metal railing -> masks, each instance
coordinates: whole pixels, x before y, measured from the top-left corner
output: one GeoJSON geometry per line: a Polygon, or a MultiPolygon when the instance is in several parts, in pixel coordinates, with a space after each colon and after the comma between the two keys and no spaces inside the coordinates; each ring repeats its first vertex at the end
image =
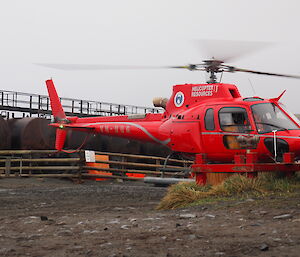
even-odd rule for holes
{"type": "MultiPolygon", "coordinates": [[[[63,107],[67,115],[72,116],[76,115],[80,117],[93,116],[107,116],[124,115],[133,114],[156,113],[160,113],[162,109],[156,108],[138,106],[118,104],[86,100],[67,98],[60,98],[63,107]]],[[[5,111],[27,113],[31,116],[36,113],[39,116],[51,116],[51,111],[50,100],[47,95],[43,95],[26,93],[11,91],[4,90],[0,90],[0,110],[5,111]]]]}

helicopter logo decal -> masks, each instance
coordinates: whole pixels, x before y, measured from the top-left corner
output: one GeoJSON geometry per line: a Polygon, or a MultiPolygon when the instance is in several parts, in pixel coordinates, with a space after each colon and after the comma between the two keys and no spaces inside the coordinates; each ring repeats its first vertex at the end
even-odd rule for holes
{"type": "Polygon", "coordinates": [[[178,92],[177,92],[174,98],[174,103],[176,107],[181,107],[183,105],[184,101],[184,94],[180,91],[178,92]]]}
{"type": "Polygon", "coordinates": [[[218,85],[215,85],[211,84],[213,85],[209,85],[193,86],[192,89],[191,95],[192,97],[207,96],[213,96],[213,94],[218,92],[218,85]]]}

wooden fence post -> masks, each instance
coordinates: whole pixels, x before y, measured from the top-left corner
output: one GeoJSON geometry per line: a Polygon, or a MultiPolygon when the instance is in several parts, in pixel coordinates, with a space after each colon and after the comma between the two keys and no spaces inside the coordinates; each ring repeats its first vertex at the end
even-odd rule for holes
{"type": "MultiPolygon", "coordinates": [[[[160,160],[158,159],[156,159],[155,163],[157,164],[155,165],[160,165],[160,160]]],[[[160,168],[158,167],[157,166],[156,171],[160,171],[160,168]]]]}
{"type": "Polygon", "coordinates": [[[79,154],[79,157],[80,159],[78,163],[79,168],[78,171],[78,179],[81,180],[82,176],[83,168],[86,164],[85,156],[85,152],[84,150],[80,150],[78,154],[79,154]]]}
{"type": "MultiPolygon", "coordinates": [[[[32,159],[32,154],[30,151],[29,158],[30,159],[32,159]]],[[[29,174],[31,175],[32,174],[32,170],[29,170],[29,174]]],[[[32,162],[31,163],[30,161],[29,166],[32,167],[32,162]]]]}
{"type": "Polygon", "coordinates": [[[22,175],[22,170],[23,164],[22,157],[20,157],[20,166],[19,175],[22,175]]]}
{"type": "Polygon", "coordinates": [[[8,176],[10,175],[11,167],[11,158],[7,157],[9,158],[6,158],[5,165],[5,175],[8,176]]]}

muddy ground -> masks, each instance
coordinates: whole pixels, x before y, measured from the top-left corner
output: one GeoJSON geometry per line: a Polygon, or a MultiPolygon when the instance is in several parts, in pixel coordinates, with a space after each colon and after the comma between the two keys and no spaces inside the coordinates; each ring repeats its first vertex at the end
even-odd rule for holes
{"type": "Polygon", "coordinates": [[[98,182],[88,181],[82,184],[75,184],[69,180],[51,179],[30,179],[0,179],[0,256],[144,256],[264,256],[300,256],[300,193],[289,198],[277,196],[264,199],[252,199],[234,200],[169,211],[156,211],[155,207],[166,192],[166,188],[160,188],[138,182],[98,182]]]}

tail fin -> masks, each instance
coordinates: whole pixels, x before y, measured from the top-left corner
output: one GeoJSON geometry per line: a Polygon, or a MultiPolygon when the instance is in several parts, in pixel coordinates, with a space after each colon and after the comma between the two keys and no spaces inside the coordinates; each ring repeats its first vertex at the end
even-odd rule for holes
{"type": "Polygon", "coordinates": [[[52,79],[46,81],[47,88],[50,100],[50,101],[53,117],[59,120],[62,119],[66,119],[66,116],[62,106],[56,90],[53,82],[52,79]]]}
{"type": "MultiPolygon", "coordinates": [[[[46,81],[47,88],[50,100],[51,107],[53,116],[58,122],[59,123],[64,123],[68,121],[62,106],[56,90],[53,82],[51,79],[46,81]]],[[[58,151],[62,150],[66,139],[67,131],[61,128],[57,128],[56,133],[56,138],[55,147],[58,151]]]]}

